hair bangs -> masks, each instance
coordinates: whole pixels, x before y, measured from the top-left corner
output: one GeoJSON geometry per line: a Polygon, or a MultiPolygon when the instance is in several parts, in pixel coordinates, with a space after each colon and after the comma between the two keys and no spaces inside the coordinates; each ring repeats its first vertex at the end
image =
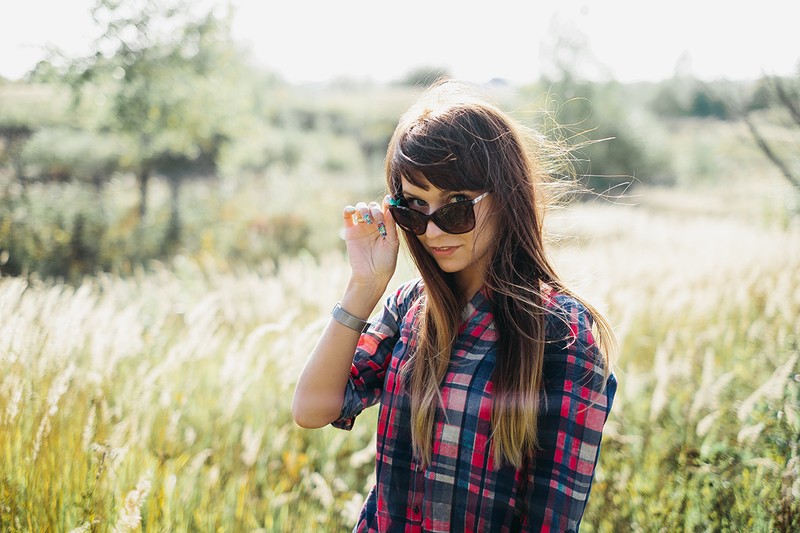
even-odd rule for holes
{"type": "Polygon", "coordinates": [[[418,124],[408,130],[395,145],[390,163],[390,181],[393,194],[397,194],[402,188],[401,178],[405,178],[415,186],[426,188],[428,183],[441,190],[483,190],[487,188],[485,171],[475,164],[475,154],[468,153],[470,149],[475,150],[475,139],[460,139],[456,133],[465,133],[453,124],[428,119],[424,124],[418,124]]]}

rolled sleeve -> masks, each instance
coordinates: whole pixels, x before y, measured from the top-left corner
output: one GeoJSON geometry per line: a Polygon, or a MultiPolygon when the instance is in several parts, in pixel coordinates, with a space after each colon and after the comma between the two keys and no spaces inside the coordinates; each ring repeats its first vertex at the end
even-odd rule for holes
{"type": "Polygon", "coordinates": [[[344,396],[343,406],[339,416],[332,424],[336,428],[347,430],[352,429],[355,418],[365,409],[378,403],[382,394],[385,375],[394,348],[399,338],[401,325],[412,300],[418,296],[421,289],[419,280],[403,285],[391,296],[386,301],[381,311],[371,320],[367,329],[362,333],[357,346],[344,396]]]}

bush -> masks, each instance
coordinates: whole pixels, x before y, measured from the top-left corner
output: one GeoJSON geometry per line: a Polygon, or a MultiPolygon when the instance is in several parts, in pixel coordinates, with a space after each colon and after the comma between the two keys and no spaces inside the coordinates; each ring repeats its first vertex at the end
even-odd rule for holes
{"type": "Polygon", "coordinates": [[[75,179],[93,183],[98,186],[120,168],[121,163],[130,150],[122,139],[108,133],[101,134],[84,130],[78,130],[67,128],[45,128],[36,132],[26,144],[20,156],[24,174],[21,178],[27,180],[64,181],[75,179]]]}
{"type": "Polygon", "coordinates": [[[83,276],[103,272],[127,274],[155,260],[164,261],[177,254],[212,260],[219,264],[242,264],[277,263],[283,258],[307,252],[317,256],[338,247],[341,243],[328,224],[319,224],[320,217],[327,216],[337,222],[340,207],[365,193],[354,182],[327,176],[320,180],[306,177],[307,188],[293,177],[283,177],[284,182],[243,181],[235,192],[223,193],[221,184],[206,182],[186,183],[181,196],[182,231],[178,242],[170,242],[170,202],[168,185],[158,178],[151,182],[151,207],[144,219],[140,219],[136,186],[132,176],[118,175],[101,189],[81,182],[23,184],[6,180],[0,197],[0,274],[17,276],[35,273],[40,277],[78,281],[83,276]],[[312,189],[315,193],[315,214],[305,211],[312,189]]]}

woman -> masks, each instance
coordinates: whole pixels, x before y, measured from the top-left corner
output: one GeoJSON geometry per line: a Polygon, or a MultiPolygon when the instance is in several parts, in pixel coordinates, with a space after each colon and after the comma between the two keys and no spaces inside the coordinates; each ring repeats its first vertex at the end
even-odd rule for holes
{"type": "Polygon", "coordinates": [[[429,89],[401,119],[389,144],[385,165],[389,194],[380,207],[376,202],[345,207],[343,217],[352,278],[298,381],[292,411],[297,424],[311,429],[329,424],[348,430],[361,410],[380,402],[375,486],[368,496],[355,531],[577,531],[587,500],[599,452],[601,433],[617,387],[609,360],[614,341],[606,319],[562,284],[545,253],[542,224],[546,179],[544,141],[530,134],[496,107],[472,95],[456,82],[442,82],[429,89]],[[422,278],[401,285],[369,323],[364,320],[373,311],[395,271],[399,225],[422,278]]]}

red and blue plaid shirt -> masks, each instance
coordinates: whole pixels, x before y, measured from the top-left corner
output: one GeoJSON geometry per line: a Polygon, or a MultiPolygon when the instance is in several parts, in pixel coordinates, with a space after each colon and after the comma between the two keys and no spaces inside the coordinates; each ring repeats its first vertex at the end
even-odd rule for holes
{"type": "Polygon", "coordinates": [[[577,531],[586,505],[600,449],[601,435],[617,386],[613,375],[605,381],[603,361],[592,336],[590,315],[580,303],[571,297],[553,293],[548,299],[547,341],[544,355],[542,405],[538,429],[540,449],[523,469],[495,465],[491,440],[492,374],[495,364],[498,335],[493,319],[492,304],[480,290],[464,309],[461,327],[441,389],[442,403],[436,410],[431,465],[423,470],[412,454],[409,397],[402,392],[400,372],[416,342],[415,320],[424,288],[420,280],[402,285],[362,334],[357,348],[340,418],[332,425],[350,430],[356,416],[364,409],[380,402],[376,464],[376,483],[367,498],[354,531],[445,532],[577,531]]]}

